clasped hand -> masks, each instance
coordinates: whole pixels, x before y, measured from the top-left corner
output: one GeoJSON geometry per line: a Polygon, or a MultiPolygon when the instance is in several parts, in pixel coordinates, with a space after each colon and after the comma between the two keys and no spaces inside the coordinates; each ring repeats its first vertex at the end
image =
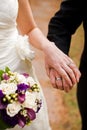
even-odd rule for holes
{"type": "Polygon", "coordinates": [[[53,44],[48,48],[47,49],[46,51],[45,49],[45,64],[47,75],[48,75],[53,86],[53,87],[57,88],[61,90],[64,90],[65,92],[69,92],[76,83],[79,82],[79,77],[80,79],[81,74],[74,62],[74,61],[65,54],[60,50],[53,44]]]}

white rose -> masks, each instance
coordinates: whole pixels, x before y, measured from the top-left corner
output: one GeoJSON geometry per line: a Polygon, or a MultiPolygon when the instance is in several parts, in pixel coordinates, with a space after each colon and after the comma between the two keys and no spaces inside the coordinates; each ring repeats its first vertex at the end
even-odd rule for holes
{"type": "Polygon", "coordinates": [[[7,114],[11,117],[15,116],[21,109],[21,107],[19,103],[15,102],[11,103],[13,104],[8,104],[7,109],[6,107],[7,114]]]}
{"type": "Polygon", "coordinates": [[[35,84],[36,84],[36,83],[32,77],[28,77],[27,79],[28,85],[29,83],[31,87],[32,86],[35,84]]]}
{"type": "Polygon", "coordinates": [[[22,105],[23,107],[32,108],[33,110],[37,110],[37,107],[35,102],[36,98],[36,95],[34,91],[34,93],[26,92],[25,96],[25,100],[22,105]]]}
{"type": "Polygon", "coordinates": [[[25,76],[21,75],[22,74],[17,74],[16,78],[17,78],[18,83],[27,83],[26,80],[25,76]]]}
{"type": "Polygon", "coordinates": [[[4,94],[8,95],[11,94],[15,93],[15,92],[17,89],[17,85],[13,83],[2,83],[1,85],[0,83],[0,88],[4,94]]]}

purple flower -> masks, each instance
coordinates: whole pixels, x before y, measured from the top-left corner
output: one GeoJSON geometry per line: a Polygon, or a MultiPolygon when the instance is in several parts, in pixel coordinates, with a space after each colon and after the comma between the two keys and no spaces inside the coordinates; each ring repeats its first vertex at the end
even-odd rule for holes
{"type": "Polygon", "coordinates": [[[5,109],[7,106],[7,102],[3,102],[1,98],[0,101],[0,110],[5,109]]]}
{"type": "Polygon", "coordinates": [[[9,78],[9,75],[5,73],[3,75],[3,79],[6,80],[10,79],[9,78]]]}
{"type": "Polygon", "coordinates": [[[18,114],[18,125],[23,128],[26,124],[26,117],[25,117],[22,115],[18,114]]]}
{"type": "Polygon", "coordinates": [[[36,114],[34,110],[27,108],[24,109],[27,110],[27,114],[24,118],[24,116],[20,114],[20,113],[19,111],[18,118],[18,123],[20,127],[21,125],[22,129],[26,124],[26,123],[30,122],[30,121],[35,119],[36,118],[36,114]]]}
{"type": "Polygon", "coordinates": [[[18,96],[18,100],[21,104],[22,103],[25,101],[25,94],[19,93],[18,96]]]}
{"type": "Polygon", "coordinates": [[[1,89],[0,91],[0,98],[4,97],[4,95],[1,89]]]}
{"type": "Polygon", "coordinates": [[[24,74],[25,78],[27,78],[29,77],[29,74],[26,73],[22,73],[23,76],[24,74]]]}
{"type": "Polygon", "coordinates": [[[6,110],[5,109],[0,111],[2,119],[5,123],[12,127],[13,127],[18,124],[18,118],[16,114],[14,117],[11,117],[6,114],[6,110]]]}
{"type": "Polygon", "coordinates": [[[23,103],[25,100],[25,93],[26,91],[29,87],[30,86],[24,83],[19,84],[17,85],[18,89],[18,99],[20,103],[23,103]]]}
{"type": "Polygon", "coordinates": [[[28,115],[30,120],[34,120],[36,118],[36,114],[34,110],[29,108],[26,108],[27,112],[28,115]]]}
{"type": "Polygon", "coordinates": [[[18,100],[21,104],[22,103],[25,101],[25,94],[26,90],[30,87],[26,84],[22,83],[17,85],[18,89],[18,100]]]}
{"type": "Polygon", "coordinates": [[[18,92],[22,91],[26,91],[30,86],[24,83],[19,84],[17,85],[18,89],[18,92]]]}
{"type": "Polygon", "coordinates": [[[2,90],[0,90],[0,110],[5,109],[7,106],[7,102],[3,102],[4,93],[3,95],[2,90]]]}

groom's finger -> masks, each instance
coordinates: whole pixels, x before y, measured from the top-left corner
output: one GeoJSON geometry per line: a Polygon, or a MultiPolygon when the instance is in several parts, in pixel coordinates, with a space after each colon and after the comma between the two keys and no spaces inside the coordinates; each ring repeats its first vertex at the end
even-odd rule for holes
{"type": "Polygon", "coordinates": [[[62,82],[62,78],[59,78],[58,81],[56,77],[56,85],[58,89],[63,90],[64,90],[62,82]]]}

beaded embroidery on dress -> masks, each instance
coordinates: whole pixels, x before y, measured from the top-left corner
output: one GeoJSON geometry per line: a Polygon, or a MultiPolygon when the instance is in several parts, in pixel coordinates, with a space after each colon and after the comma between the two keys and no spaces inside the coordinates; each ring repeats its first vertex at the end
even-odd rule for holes
{"type": "MultiPolygon", "coordinates": [[[[35,75],[32,65],[31,61],[34,57],[34,53],[30,48],[29,41],[27,36],[23,36],[19,35],[17,28],[16,17],[17,19],[18,7],[18,0],[0,0],[0,69],[4,69],[6,65],[7,66],[13,71],[24,72],[28,73],[32,76],[38,81],[35,75]]],[[[44,97],[42,90],[41,89],[41,93],[42,99],[43,101],[41,110],[40,111],[37,116],[36,120],[29,126],[24,127],[23,130],[50,130],[50,128],[48,118],[46,103],[44,97]]],[[[18,127],[20,126],[16,126],[16,127],[12,129],[7,129],[10,130],[20,130],[22,129],[18,127]]]]}

